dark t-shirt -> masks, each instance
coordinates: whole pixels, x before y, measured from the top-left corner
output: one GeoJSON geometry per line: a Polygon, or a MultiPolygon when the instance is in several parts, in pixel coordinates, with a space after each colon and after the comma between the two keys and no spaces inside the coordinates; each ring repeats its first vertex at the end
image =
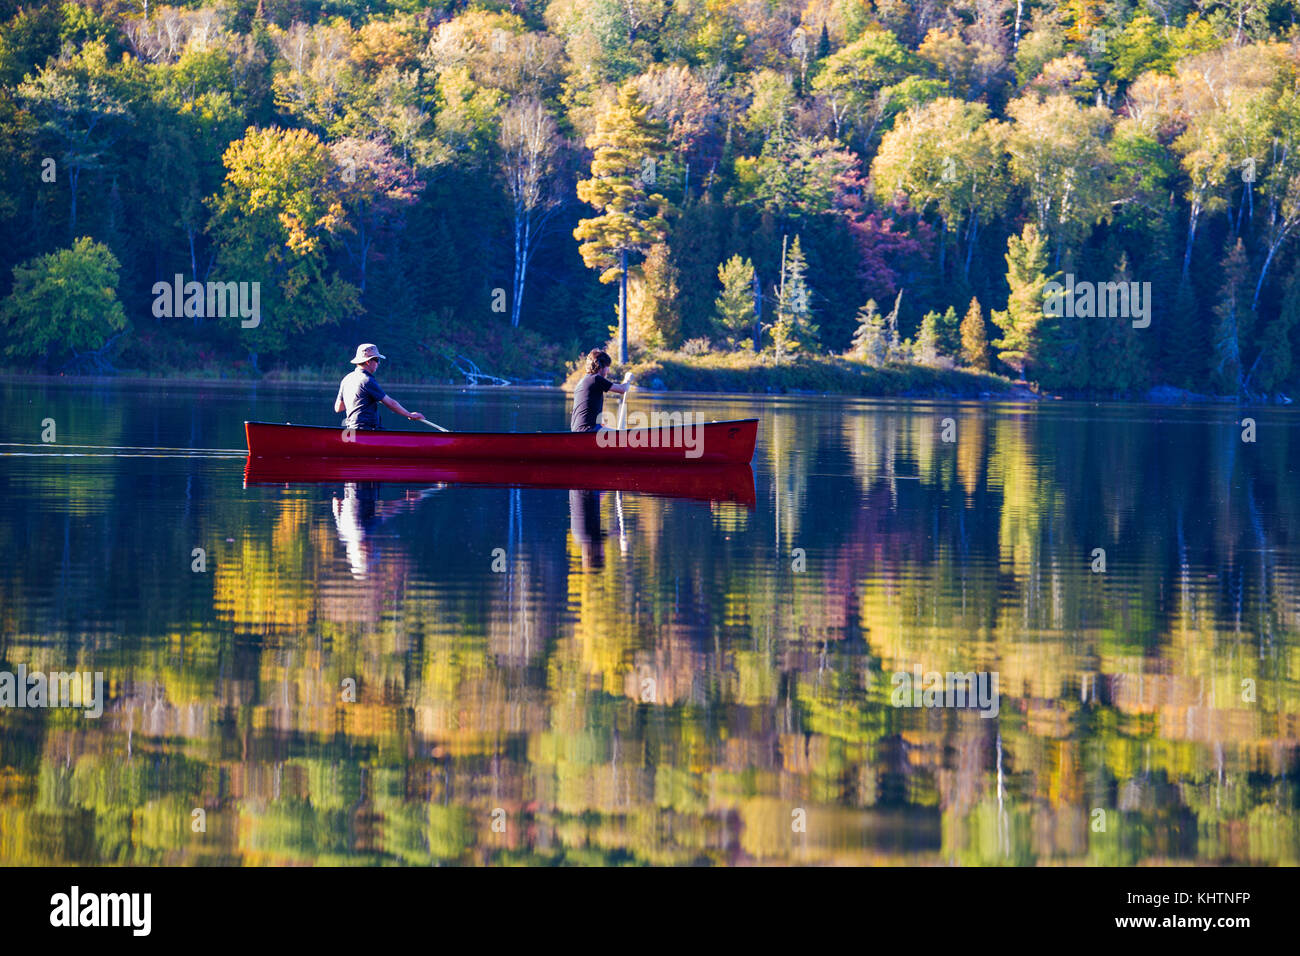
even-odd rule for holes
{"type": "Polygon", "coordinates": [[[387,396],[372,375],[358,366],[342,380],[337,399],[343,403],[345,412],[344,427],[363,429],[379,429],[379,403],[387,396]]]}
{"type": "Polygon", "coordinates": [[[571,432],[586,432],[596,430],[603,407],[604,393],[610,390],[613,383],[602,375],[586,374],[574,388],[574,406],[571,419],[571,432]]]}

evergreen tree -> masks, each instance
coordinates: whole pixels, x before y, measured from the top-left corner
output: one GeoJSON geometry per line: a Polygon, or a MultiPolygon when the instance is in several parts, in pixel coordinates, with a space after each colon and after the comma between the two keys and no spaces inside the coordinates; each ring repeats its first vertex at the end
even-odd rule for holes
{"type": "Polygon", "coordinates": [[[1044,272],[1047,265],[1046,240],[1034,223],[1026,223],[1020,236],[1009,236],[1006,260],[1008,271],[1006,277],[1010,292],[1006,311],[992,313],[994,322],[1003,332],[1003,337],[992,344],[999,349],[998,359],[1018,373],[1022,378],[1039,362],[1040,342],[1040,327],[1043,317],[1043,288],[1050,279],[1044,272]]]}
{"type": "Polygon", "coordinates": [[[930,366],[937,364],[939,353],[939,330],[938,325],[940,316],[937,312],[929,311],[923,318],[917,337],[915,345],[915,359],[920,364],[930,366]]]}
{"type": "Polygon", "coordinates": [[[782,274],[782,280],[778,292],[777,315],[772,331],[778,364],[786,353],[795,353],[802,348],[816,346],[818,327],[812,323],[811,293],[806,279],[807,265],[801,246],[800,238],[797,234],[786,250],[782,274]]]}
{"type": "Polygon", "coordinates": [[[752,328],[754,311],[754,268],[751,260],[742,258],[737,254],[718,266],[718,278],[723,288],[722,294],[715,300],[716,323],[722,335],[733,343],[743,337],[752,328]]]}
{"type": "MultiPolygon", "coordinates": [[[[1091,374],[1090,387],[1109,393],[1128,394],[1146,384],[1147,376],[1144,342],[1145,334],[1133,328],[1131,316],[1100,316],[1095,319],[1096,333],[1091,351],[1091,374]]],[[[1122,254],[1112,282],[1129,284],[1131,278],[1127,254],[1122,254]]]]}
{"type": "Polygon", "coordinates": [[[939,354],[956,360],[960,357],[961,351],[960,324],[958,316],[954,307],[949,305],[943,314],[936,317],[937,333],[937,345],[939,354]]]}
{"type": "Polygon", "coordinates": [[[581,220],[573,233],[586,266],[601,269],[600,281],[607,284],[620,279],[618,361],[624,365],[627,361],[628,255],[646,252],[653,244],[663,242],[669,232],[666,219],[672,207],[660,193],[650,191],[657,179],[657,165],[666,152],[667,125],[649,118],[649,107],[641,101],[633,83],[629,82],[620,89],[617,101],[598,116],[596,132],[586,142],[594,152],[591,166],[592,178],[577,183],[577,197],[603,213],[595,218],[581,220]]]}
{"type": "Polygon", "coordinates": [[[964,363],[969,368],[985,371],[990,369],[990,360],[987,334],[980,304],[977,298],[972,297],[968,310],[961,324],[961,356],[964,363]]]}
{"type": "Polygon", "coordinates": [[[831,53],[831,44],[827,24],[823,22],[820,33],[816,50],[816,59],[820,61],[826,58],[831,53]]]}
{"type": "Polygon", "coordinates": [[[875,368],[883,367],[887,363],[890,349],[885,327],[885,322],[874,299],[871,299],[857,311],[858,326],[853,336],[852,354],[875,368]]]}

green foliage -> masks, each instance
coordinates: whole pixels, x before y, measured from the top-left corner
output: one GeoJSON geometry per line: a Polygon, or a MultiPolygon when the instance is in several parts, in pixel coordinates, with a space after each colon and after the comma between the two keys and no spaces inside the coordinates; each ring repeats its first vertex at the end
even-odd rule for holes
{"type": "Polygon", "coordinates": [[[737,254],[718,266],[718,279],[722,285],[722,292],[715,301],[716,324],[721,333],[734,342],[744,337],[746,332],[752,330],[754,319],[754,269],[752,261],[737,254]]]}
{"type": "Polygon", "coordinates": [[[880,313],[876,303],[873,298],[858,310],[858,326],[853,336],[852,356],[859,359],[874,368],[880,368],[887,364],[890,354],[890,345],[884,318],[880,313]]]}
{"type": "Polygon", "coordinates": [[[1011,290],[1006,311],[993,311],[993,321],[1003,332],[1003,337],[993,343],[998,350],[998,359],[1022,376],[1039,361],[1040,328],[1043,317],[1043,288],[1050,279],[1045,273],[1047,258],[1045,239],[1033,223],[1026,223],[1019,237],[1010,237],[1006,254],[1007,282],[1011,290]]]}
{"type": "Polygon", "coordinates": [[[930,366],[937,364],[939,357],[939,330],[938,326],[939,314],[930,310],[923,318],[914,347],[916,360],[919,364],[930,366]]]}
{"type": "Polygon", "coordinates": [[[986,371],[990,368],[989,349],[985,324],[978,298],[972,298],[967,311],[962,320],[960,328],[962,362],[969,368],[986,371]]]}
{"type": "Polygon", "coordinates": [[[596,132],[587,141],[593,152],[591,178],[578,183],[577,197],[603,214],[595,218],[581,220],[573,235],[583,243],[578,248],[587,267],[601,269],[601,282],[614,282],[620,275],[620,253],[641,253],[667,236],[670,205],[662,195],[652,190],[657,180],[654,170],[666,151],[666,126],[649,118],[649,108],[641,100],[634,86],[628,84],[620,89],[617,101],[600,115],[596,132]]]}
{"type": "Polygon", "coordinates": [[[786,356],[805,349],[816,349],[819,328],[811,321],[813,313],[812,293],[807,280],[807,263],[800,244],[800,238],[797,234],[788,246],[782,271],[782,280],[778,292],[776,318],[771,330],[777,364],[786,356]]]}
{"type": "Polygon", "coordinates": [[[223,159],[227,172],[221,191],[214,199],[212,229],[218,244],[217,262],[223,281],[259,282],[263,319],[256,327],[246,328],[231,322],[228,335],[254,353],[279,353],[287,347],[293,334],[340,321],[358,308],[356,287],[327,271],[327,254],[348,227],[344,214],[343,195],[330,152],[316,136],[306,131],[249,128],[243,138],[231,144],[223,159]]]}
{"type": "Polygon", "coordinates": [[[7,339],[6,354],[25,362],[43,360],[49,365],[70,354],[101,349],[114,334],[128,328],[127,318],[117,295],[119,262],[106,246],[83,236],[69,248],[42,256],[15,267],[13,291],[0,309],[7,339]]]}
{"type": "Polygon", "coordinates": [[[209,367],[259,356],[270,372],[290,357],[309,364],[354,345],[358,334],[428,348],[432,354],[505,301],[512,330],[528,325],[557,349],[604,338],[611,296],[598,287],[627,277],[639,340],[748,339],[751,312],[737,283],[718,306],[718,263],[748,259],[769,294],[766,317],[783,358],[808,331],[770,300],[780,272],[780,235],[798,233],[816,283],[817,338],[836,350],[850,349],[860,302],[908,293],[908,314],[885,316],[886,363],[964,357],[959,320],[972,296],[988,304],[1018,294],[1004,278],[1006,243],[1032,222],[1045,241],[1046,272],[1069,267],[1084,281],[1103,282],[1119,262],[1157,289],[1151,329],[1049,321],[1025,339],[1009,305],[1009,358],[1042,387],[1128,395],[1147,381],[1209,392],[1235,338],[1241,388],[1253,397],[1297,387],[1295,326],[1277,322],[1290,288],[1300,224],[1300,76],[1278,4],[1148,6],[1063,0],[1018,9],[1013,47],[1010,14],[930,17],[913,4],[836,0],[803,11],[687,0],[561,0],[426,10],[415,3],[268,5],[240,1],[224,15],[200,6],[138,8],[62,1],[0,10],[0,226],[11,241],[0,249],[0,273],[90,235],[117,257],[125,314],[147,316],[157,279],[259,281],[266,322],[253,330],[207,320],[146,322],[156,354],[209,367]],[[316,157],[286,139],[237,172],[224,165],[250,129],[315,138],[316,157]],[[1221,315],[1228,275],[1216,248],[1244,239],[1235,334],[1221,315]],[[673,240],[659,266],[642,262],[673,222],[673,240]]]}

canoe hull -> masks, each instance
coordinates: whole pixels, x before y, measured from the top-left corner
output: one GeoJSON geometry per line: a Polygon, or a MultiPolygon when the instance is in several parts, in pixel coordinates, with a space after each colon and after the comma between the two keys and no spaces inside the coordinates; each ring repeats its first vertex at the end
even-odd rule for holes
{"type": "Polygon", "coordinates": [[[738,504],[751,510],[757,506],[752,468],[747,464],[715,465],[623,464],[599,462],[572,463],[545,461],[442,460],[438,461],[326,458],[249,458],[245,470],[245,485],[327,482],[385,482],[411,484],[448,483],[515,487],[621,491],[653,496],[738,504]]]}
{"type": "Polygon", "coordinates": [[[337,427],[245,422],[250,458],[326,458],[436,461],[443,460],[553,461],[642,464],[657,463],[684,465],[711,464],[749,464],[755,451],[757,419],[703,423],[692,427],[674,426],[607,431],[603,433],[546,432],[538,433],[515,433],[345,430],[337,427]]]}

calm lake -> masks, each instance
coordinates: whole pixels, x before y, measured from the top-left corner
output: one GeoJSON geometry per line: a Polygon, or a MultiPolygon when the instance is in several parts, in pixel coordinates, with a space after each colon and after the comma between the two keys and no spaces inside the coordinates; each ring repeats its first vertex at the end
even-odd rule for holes
{"type": "MultiPolygon", "coordinates": [[[[732,398],[634,393],[631,407],[761,419],[749,503],[739,498],[433,482],[244,484],[243,420],[335,424],[333,388],[3,384],[0,442],[0,672],[103,672],[102,716],[74,707],[0,706],[0,864],[428,864],[543,863],[1119,864],[1300,863],[1300,414],[1282,409],[732,398]],[[972,674],[992,698],[956,700],[947,673],[972,674]]],[[[447,427],[471,430],[563,430],[568,404],[561,392],[394,388],[398,400],[447,427]]]]}

